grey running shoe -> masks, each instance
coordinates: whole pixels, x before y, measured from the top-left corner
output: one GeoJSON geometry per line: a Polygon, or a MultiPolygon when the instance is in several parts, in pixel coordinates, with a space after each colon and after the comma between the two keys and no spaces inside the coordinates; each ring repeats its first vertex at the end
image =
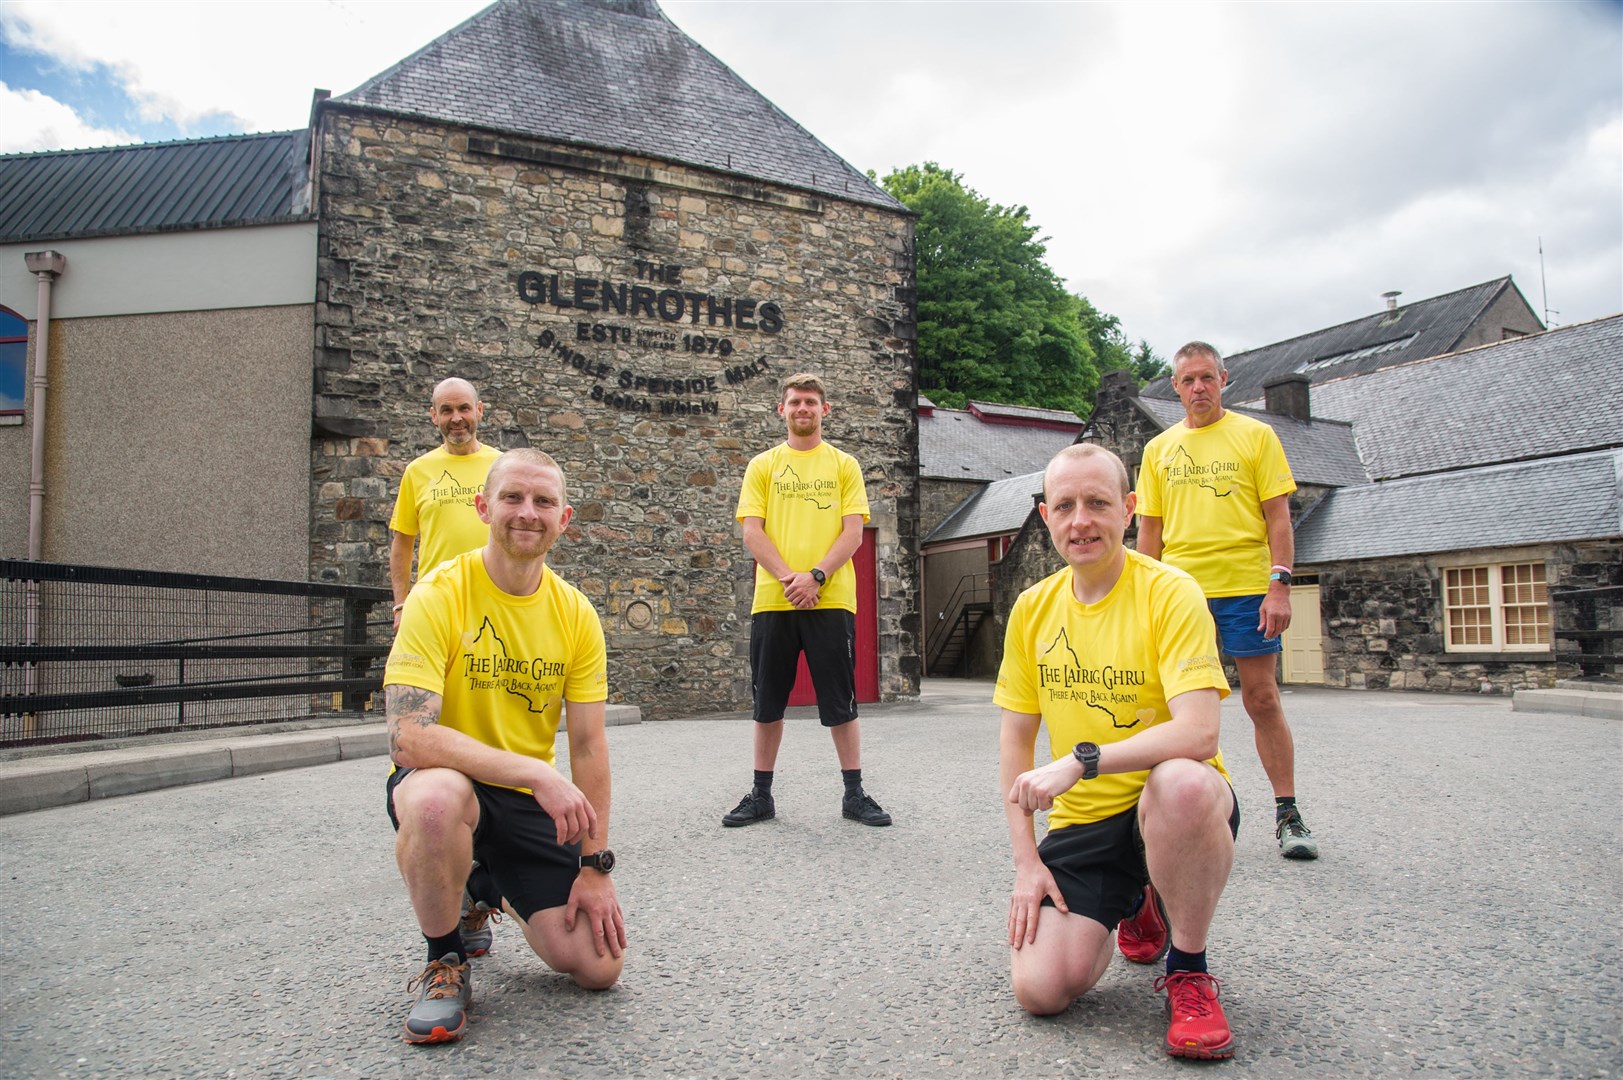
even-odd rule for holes
{"type": "Polygon", "coordinates": [[[753,787],[750,791],[731,812],[725,815],[722,820],[724,827],[739,827],[774,818],[775,814],[775,802],[770,794],[762,793],[753,787]]]}
{"type": "Polygon", "coordinates": [[[488,954],[493,944],[493,932],[488,923],[502,921],[502,912],[493,909],[483,901],[475,902],[465,890],[461,914],[460,933],[469,958],[478,957],[488,954]]]}
{"type": "Polygon", "coordinates": [[[1304,860],[1316,859],[1319,854],[1318,846],[1297,810],[1293,809],[1284,817],[1279,819],[1276,826],[1276,833],[1281,853],[1285,858],[1304,860]]]}
{"type": "Polygon", "coordinates": [[[891,815],[884,811],[875,800],[864,792],[857,795],[846,795],[842,801],[842,813],[845,818],[855,820],[870,826],[888,826],[892,824],[891,815]]]}
{"type": "Polygon", "coordinates": [[[429,963],[421,973],[408,982],[407,990],[418,990],[417,998],[405,1022],[404,1038],[408,1043],[423,1044],[452,1041],[461,1037],[466,1023],[466,1012],[472,998],[468,963],[457,954],[451,953],[429,963]]]}

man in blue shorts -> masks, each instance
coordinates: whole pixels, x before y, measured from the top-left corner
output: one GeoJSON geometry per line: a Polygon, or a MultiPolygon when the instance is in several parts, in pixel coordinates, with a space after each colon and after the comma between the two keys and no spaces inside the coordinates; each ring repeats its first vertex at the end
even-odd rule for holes
{"type": "Polygon", "coordinates": [[[1186,418],[1152,439],[1144,449],[1138,488],[1138,551],[1188,572],[1201,585],[1216,622],[1221,651],[1233,658],[1239,675],[1243,704],[1253,723],[1256,746],[1276,799],[1276,834],[1281,854],[1290,859],[1316,859],[1320,851],[1296,804],[1293,739],[1283,711],[1275,670],[1281,635],[1291,620],[1290,593],[1294,547],[1289,498],[1296,487],[1277,435],[1268,425],[1221,407],[1228,372],[1214,347],[1196,340],[1174,354],[1172,382],[1186,410],[1186,418]]]}

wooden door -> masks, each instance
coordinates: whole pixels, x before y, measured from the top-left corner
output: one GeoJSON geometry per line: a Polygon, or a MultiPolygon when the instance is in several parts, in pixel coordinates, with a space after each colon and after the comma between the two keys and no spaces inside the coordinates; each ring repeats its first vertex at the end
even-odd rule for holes
{"type": "Polygon", "coordinates": [[[1324,680],[1320,607],[1320,590],[1318,585],[1304,585],[1291,588],[1291,625],[1282,636],[1282,682],[1289,683],[1322,685],[1324,680]]]}

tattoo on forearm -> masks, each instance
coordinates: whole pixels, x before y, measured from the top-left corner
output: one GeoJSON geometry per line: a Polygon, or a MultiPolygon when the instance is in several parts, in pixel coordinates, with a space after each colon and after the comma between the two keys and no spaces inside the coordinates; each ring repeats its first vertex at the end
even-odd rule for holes
{"type": "Polygon", "coordinates": [[[389,733],[389,746],[391,757],[397,757],[399,746],[399,730],[404,723],[414,723],[420,727],[426,727],[439,723],[441,696],[419,688],[403,685],[391,685],[386,692],[386,710],[389,733]]]}

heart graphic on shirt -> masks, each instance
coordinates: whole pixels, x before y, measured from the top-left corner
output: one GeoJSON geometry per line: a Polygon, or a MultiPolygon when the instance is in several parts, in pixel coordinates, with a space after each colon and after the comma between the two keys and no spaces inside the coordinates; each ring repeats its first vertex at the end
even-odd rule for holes
{"type": "Polygon", "coordinates": [[[1136,715],[1138,723],[1149,724],[1154,722],[1156,716],[1155,710],[1148,708],[1141,708],[1136,711],[1136,715]]]}

